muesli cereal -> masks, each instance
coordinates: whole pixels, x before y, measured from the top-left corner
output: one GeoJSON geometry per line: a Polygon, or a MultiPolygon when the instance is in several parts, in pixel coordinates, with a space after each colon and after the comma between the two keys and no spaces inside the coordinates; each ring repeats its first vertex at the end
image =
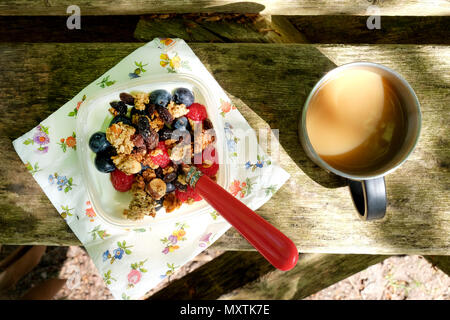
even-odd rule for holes
{"type": "Polygon", "coordinates": [[[156,90],[150,93],[143,92],[121,93],[118,101],[112,101],[108,110],[114,117],[105,133],[97,132],[90,138],[89,145],[96,154],[95,164],[98,170],[105,173],[111,173],[111,181],[116,190],[123,192],[131,192],[133,198],[123,213],[127,219],[140,220],[147,216],[155,216],[157,211],[164,206],[166,213],[174,211],[184,203],[189,204],[203,199],[186,183],[186,173],[191,165],[195,165],[200,171],[216,180],[219,165],[210,159],[204,159],[202,164],[194,164],[194,151],[202,153],[207,148],[214,150],[215,136],[212,123],[208,117],[205,106],[195,102],[193,93],[187,88],[176,88],[172,94],[165,90],[156,90]]]}

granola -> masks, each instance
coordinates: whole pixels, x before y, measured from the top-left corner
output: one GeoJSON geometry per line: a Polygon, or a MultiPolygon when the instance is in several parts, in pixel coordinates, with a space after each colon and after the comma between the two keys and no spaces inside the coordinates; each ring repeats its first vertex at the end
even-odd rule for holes
{"type": "Polygon", "coordinates": [[[145,105],[149,103],[149,94],[147,93],[139,92],[134,94],[134,106],[135,106],[137,110],[145,110],[145,105]]]}
{"type": "MultiPolygon", "coordinates": [[[[127,209],[123,211],[125,218],[138,221],[146,216],[155,216],[157,211],[162,207],[168,213],[177,209],[184,203],[190,204],[203,199],[186,183],[186,173],[193,161],[194,153],[194,145],[201,153],[207,146],[211,146],[215,141],[212,121],[208,119],[205,106],[194,102],[194,97],[192,92],[185,88],[179,88],[174,90],[174,96],[164,90],[154,90],[151,95],[144,92],[120,93],[120,101],[114,101],[110,103],[109,113],[114,117],[105,133],[99,132],[95,134],[92,150],[97,153],[95,164],[101,172],[111,172],[111,181],[116,190],[123,192],[132,192],[132,199],[127,209]],[[202,126],[200,134],[196,134],[194,139],[194,131],[202,126]]],[[[203,163],[196,165],[198,169],[215,180],[219,165],[210,160],[203,159],[203,163]]]]}
{"type": "Polygon", "coordinates": [[[115,123],[110,126],[106,131],[106,138],[116,150],[117,154],[130,154],[133,149],[134,144],[131,138],[134,134],[136,130],[135,128],[129,125],[119,122],[120,123],[115,123]]]}

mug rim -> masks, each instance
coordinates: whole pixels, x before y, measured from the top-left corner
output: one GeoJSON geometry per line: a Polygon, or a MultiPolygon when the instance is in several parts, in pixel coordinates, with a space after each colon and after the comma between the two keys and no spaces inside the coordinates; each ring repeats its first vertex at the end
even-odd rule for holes
{"type": "Polygon", "coordinates": [[[404,163],[414,150],[416,146],[420,136],[422,124],[422,115],[419,101],[415,92],[411,86],[399,73],[392,69],[380,64],[371,62],[362,61],[358,62],[353,62],[344,64],[329,71],[315,84],[308,96],[304,104],[301,117],[300,128],[300,134],[304,137],[300,141],[306,143],[307,147],[306,151],[312,154],[314,158],[310,156],[311,159],[325,169],[335,174],[349,179],[359,181],[380,178],[392,172],[404,163]],[[411,147],[397,164],[390,168],[378,174],[364,174],[362,175],[346,173],[331,166],[320,157],[313,147],[310,141],[306,127],[306,116],[308,108],[312,98],[324,82],[346,69],[359,66],[374,67],[383,70],[393,75],[407,88],[415,103],[417,110],[417,117],[418,126],[416,136],[411,147]]]}

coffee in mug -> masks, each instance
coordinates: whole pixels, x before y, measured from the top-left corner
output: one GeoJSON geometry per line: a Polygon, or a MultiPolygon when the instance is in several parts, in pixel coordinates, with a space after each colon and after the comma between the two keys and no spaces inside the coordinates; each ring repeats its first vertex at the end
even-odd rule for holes
{"type": "Polygon", "coordinates": [[[404,115],[400,100],[389,80],[381,75],[369,70],[359,69],[350,69],[342,72],[334,78],[327,81],[320,86],[312,98],[306,116],[306,127],[311,144],[320,157],[331,166],[339,170],[349,173],[358,173],[371,172],[378,169],[391,159],[403,142],[406,128],[404,115]]]}
{"type": "Polygon", "coordinates": [[[397,72],[382,65],[368,62],[355,62],[335,68],[322,77],[312,90],[305,103],[299,125],[300,140],[307,155],[319,166],[335,174],[347,178],[353,201],[360,217],[364,220],[372,220],[384,217],[387,205],[386,191],[384,176],[398,168],[413,151],[420,135],[421,121],[420,104],[411,86],[397,72]]]}

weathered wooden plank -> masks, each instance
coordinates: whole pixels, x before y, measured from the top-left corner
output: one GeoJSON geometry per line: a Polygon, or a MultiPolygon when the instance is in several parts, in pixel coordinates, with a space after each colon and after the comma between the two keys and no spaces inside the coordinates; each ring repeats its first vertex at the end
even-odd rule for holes
{"type": "Polygon", "coordinates": [[[169,17],[158,15],[145,16],[141,18],[136,28],[135,35],[136,39],[146,41],[150,41],[156,37],[162,37],[181,38],[189,42],[213,42],[217,43],[236,42],[263,43],[305,43],[305,39],[297,29],[288,21],[287,17],[279,16],[266,16],[254,14],[250,15],[238,14],[218,14],[210,15],[188,14],[186,15],[169,15],[169,17]]]}
{"type": "Polygon", "coordinates": [[[372,265],[381,262],[389,256],[367,255],[306,254],[300,254],[297,265],[291,270],[287,272],[276,270],[257,252],[242,252],[228,251],[185,276],[172,282],[166,287],[149,297],[152,300],[160,300],[175,299],[180,300],[203,299],[222,299],[231,300],[240,299],[244,300],[253,299],[261,300],[266,299],[302,299],[372,265]]]}
{"type": "Polygon", "coordinates": [[[173,281],[166,287],[152,295],[149,299],[156,300],[160,300],[175,299],[179,300],[188,299],[216,299],[220,296],[240,287],[245,284],[256,280],[267,273],[274,270],[274,267],[257,252],[249,252],[227,251],[209,262],[198,268],[181,278],[173,281]]]}
{"type": "Polygon", "coordinates": [[[300,254],[298,263],[292,270],[285,272],[278,270],[272,271],[255,281],[232,291],[217,298],[220,300],[246,300],[250,299],[259,300],[286,300],[290,299],[297,300],[305,298],[329,286],[388,258],[390,256],[372,255],[348,255],[326,254],[300,254]]]}
{"type": "Polygon", "coordinates": [[[450,16],[442,16],[438,17],[434,16],[425,17],[421,16],[384,16],[380,17],[380,29],[371,29],[367,28],[367,17],[359,16],[292,16],[287,19],[302,33],[309,43],[340,44],[360,43],[371,44],[449,44],[448,27],[450,24],[450,16]]]}
{"type": "MultiPolygon", "coordinates": [[[[156,0],[118,0],[112,5],[110,1],[104,0],[78,0],[76,4],[80,7],[82,15],[114,15],[160,13],[220,12],[253,13],[259,13],[285,15],[367,15],[367,9],[373,3],[379,7],[381,15],[403,16],[450,15],[450,6],[448,1],[442,0],[425,1],[413,0],[373,1],[361,0],[343,0],[339,1],[325,0],[318,1],[312,0],[303,0],[299,1],[289,0],[254,0],[250,1],[240,0],[176,0],[163,2],[156,0]]],[[[5,0],[0,3],[0,15],[66,15],[67,8],[75,3],[69,0],[52,1],[30,0],[5,0]]]]}
{"type": "MultiPolygon", "coordinates": [[[[286,152],[281,154],[281,165],[291,173],[291,178],[271,200],[257,212],[291,237],[302,252],[344,253],[417,254],[448,255],[450,245],[449,188],[450,184],[448,171],[450,160],[448,134],[449,113],[448,109],[450,78],[450,48],[442,46],[375,45],[371,46],[244,44],[191,44],[192,48],[226,90],[243,101],[235,100],[237,106],[253,126],[258,128],[267,122],[271,127],[280,129],[280,141],[286,152]],[[308,160],[298,141],[297,124],[303,102],[315,82],[336,64],[364,60],[379,62],[398,70],[415,88],[423,108],[423,127],[417,150],[401,168],[387,177],[389,207],[385,220],[365,223],[357,219],[344,181],[319,169],[308,160]]],[[[0,158],[0,226],[0,243],[23,244],[60,244],[77,242],[37,185],[31,179],[25,169],[19,170],[21,163],[11,146],[11,141],[32,128],[85,86],[111,67],[140,44],[81,44],[74,46],[67,44],[1,44],[0,83],[0,108],[3,116],[0,120],[0,139],[4,148],[0,158]]],[[[230,230],[216,243],[216,248],[250,250],[250,245],[234,231],[230,230]]]]}
{"type": "Polygon", "coordinates": [[[149,41],[156,37],[173,37],[182,38],[189,42],[211,42],[304,43],[348,44],[352,43],[377,44],[450,44],[447,28],[450,23],[450,16],[441,17],[437,16],[422,17],[398,16],[394,17],[386,16],[381,17],[381,29],[369,30],[366,26],[367,17],[359,16],[270,16],[260,17],[256,15],[232,14],[164,14],[166,15],[132,16],[104,16],[100,19],[96,16],[83,16],[81,30],[70,30],[66,28],[66,16],[0,16],[0,42],[54,42],[58,43],[89,42],[126,42],[149,41]]]}

